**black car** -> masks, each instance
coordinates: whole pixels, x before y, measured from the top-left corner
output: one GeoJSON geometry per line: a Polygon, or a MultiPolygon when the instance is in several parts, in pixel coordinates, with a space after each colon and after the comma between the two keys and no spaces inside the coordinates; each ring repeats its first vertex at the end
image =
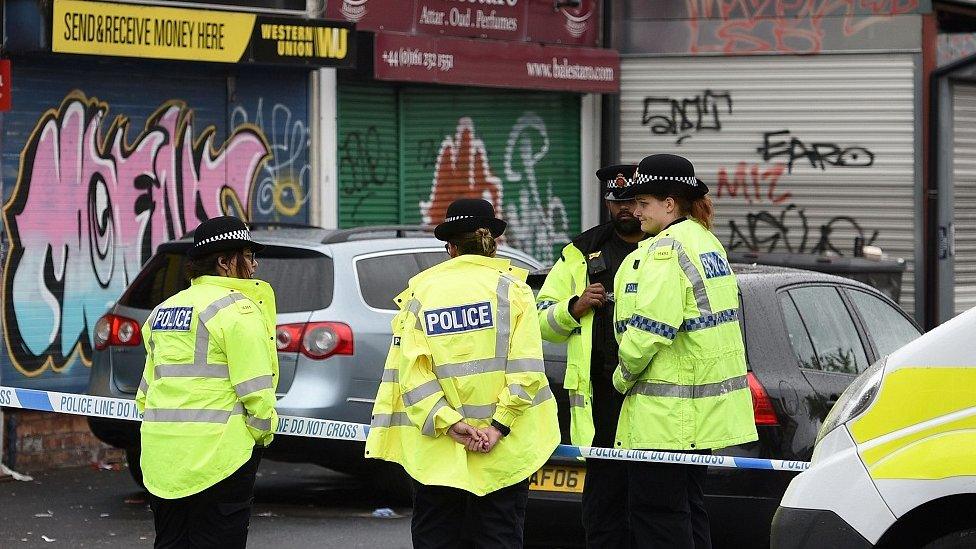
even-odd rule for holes
{"type": "MultiPolygon", "coordinates": [[[[879,359],[922,334],[913,320],[881,291],[848,278],[789,268],[738,264],[733,266],[740,285],[740,318],[747,351],[748,371],[759,441],[716,451],[722,455],[809,461],[819,428],[832,405],[857,375],[879,359]]],[[[736,469],[711,467],[705,486],[706,505],[711,521],[713,544],[717,547],[767,547],[772,517],[795,472],[736,469]]],[[[579,506],[585,478],[585,463],[570,459],[554,458],[532,477],[526,528],[526,542],[554,546],[582,546],[583,537],[579,506]]],[[[547,370],[558,401],[563,442],[569,444],[568,397],[561,388],[565,365],[547,348],[547,370]]],[[[540,289],[546,273],[540,271],[529,278],[530,285],[540,289]]]]}

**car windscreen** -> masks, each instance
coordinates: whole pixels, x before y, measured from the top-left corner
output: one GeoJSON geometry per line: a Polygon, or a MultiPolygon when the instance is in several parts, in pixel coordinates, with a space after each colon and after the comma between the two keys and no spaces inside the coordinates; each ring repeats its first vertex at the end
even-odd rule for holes
{"type": "MultiPolygon", "coordinates": [[[[274,288],[278,313],[285,313],[316,310],[328,307],[332,303],[334,288],[333,259],[314,251],[294,248],[269,247],[257,255],[258,267],[254,277],[268,282],[274,288]]],[[[182,250],[164,250],[155,255],[146,265],[119,301],[120,305],[147,310],[152,309],[166,299],[189,286],[185,273],[186,258],[182,250]]]]}

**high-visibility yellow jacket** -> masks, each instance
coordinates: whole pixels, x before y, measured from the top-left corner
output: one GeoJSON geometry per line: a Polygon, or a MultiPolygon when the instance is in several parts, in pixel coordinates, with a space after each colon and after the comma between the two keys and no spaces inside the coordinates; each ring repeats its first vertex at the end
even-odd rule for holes
{"type": "Polygon", "coordinates": [[[614,374],[614,387],[626,395],[618,423],[615,445],[621,448],[691,450],[719,448],[757,440],[743,344],[738,318],[739,297],[737,281],[728,263],[725,250],[715,236],[696,221],[688,219],[672,225],[653,238],[644,242],[626,258],[615,278],[615,326],[618,337],[620,363],[614,374]]]}
{"type": "MultiPolygon", "coordinates": [[[[543,339],[550,342],[567,344],[567,366],[563,385],[569,394],[570,417],[570,436],[573,444],[581,446],[591,446],[595,433],[592,407],[591,362],[594,312],[589,312],[577,320],[570,314],[569,305],[572,298],[577,297],[589,284],[587,251],[592,251],[612,236],[613,226],[608,223],[593,228],[581,234],[563,249],[560,258],[553,266],[536,298],[540,328],[543,339]]],[[[605,288],[609,293],[612,288],[605,288]]]]}
{"type": "Polygon", "coordinates": [[[464,254],[429,269],[410,279],[409,288],[396,299],[401,310],[392,322],[393,339],[376,400],[366,447],[366,456],[400,463],[412,477],[422,484],[455,487],[481,496],[524,480],[548,460],[559,441],[556,404],[546,378],[532,290],[525,284],[526,271],[512,266],[508,260],[464,254]],[[488,454],[470,453],[446,434],[449,427],[462,420],[475,427],[486,427],[494,420],[511,429],[488,454]]]}
{"type": "Polygon", "coordinates": [[[214,276],[202,276],[192,280],[191,286],[166,300],[154,310],[142,329],[147,355],[145,370],[136,397],[137,405],[144,416],[141,428],[141,466],[146,487],[152,494],[165,499],[176,499],[197,493],[228,477],[250,458],[254,445],[266,446],[271,442],[277,423],[275,388],[278,380],[278,362],[275,342],[276,310],[273,290],[267,282],[214,276]]]}

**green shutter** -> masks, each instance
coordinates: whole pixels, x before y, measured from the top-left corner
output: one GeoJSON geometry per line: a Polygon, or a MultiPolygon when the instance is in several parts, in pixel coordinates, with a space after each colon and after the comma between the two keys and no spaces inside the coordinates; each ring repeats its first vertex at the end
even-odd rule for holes
{"type": "Polygon", "coordinates": [[[398,222],[400,204],[396,90],[393,86],[379,83],[368,84],[340,82],[338,89],[338,103],[339,225],[343,228],[363,225],[394,224],[398,222]]]}
{"type": "Polygon", "coordinates": [[[459,197],[484,197],[493,201],[509,224],[505,242],[549,264],[558,257],[559,251],[580,229],[580,101],[578,95],[466,88],[438,89],[405,88],[400,92],[401,174],[403,194],[400,206],[402,222],[436,224],[442,220],[447,204],[459,197]]]}

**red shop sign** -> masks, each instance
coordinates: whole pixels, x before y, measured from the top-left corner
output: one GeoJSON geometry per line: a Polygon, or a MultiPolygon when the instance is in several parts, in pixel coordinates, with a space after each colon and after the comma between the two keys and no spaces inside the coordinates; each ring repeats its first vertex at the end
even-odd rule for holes
{"type": "Polygon", "coordinates": [[[374,75],[376,79],[449,84],[564,91],[587,93],[617,93],[619,89],[619,54],[614,50],[546,45],[503,41],[415,36],[390,33],[377,33],[375,38],[374,59],[374,75]]]}
{"type": "Polygon", "coordinates": [[[5,112],[11,110],[12,83],[11,80],[11,61],[5,59],[0,61],[0,112],[5,112]]]}
{"type": "Polygon", "coordinates": [[[532,42],[539,42],[583,46],[595,46],[599,44],[601,13],[599,0],[582,0],[579,7],[555,8],[552,1],[528,0],[338,0],[328,2],[325,18],[355,22],[358,30],[382,31],[434,36],[449,36],[532,42]]]}

